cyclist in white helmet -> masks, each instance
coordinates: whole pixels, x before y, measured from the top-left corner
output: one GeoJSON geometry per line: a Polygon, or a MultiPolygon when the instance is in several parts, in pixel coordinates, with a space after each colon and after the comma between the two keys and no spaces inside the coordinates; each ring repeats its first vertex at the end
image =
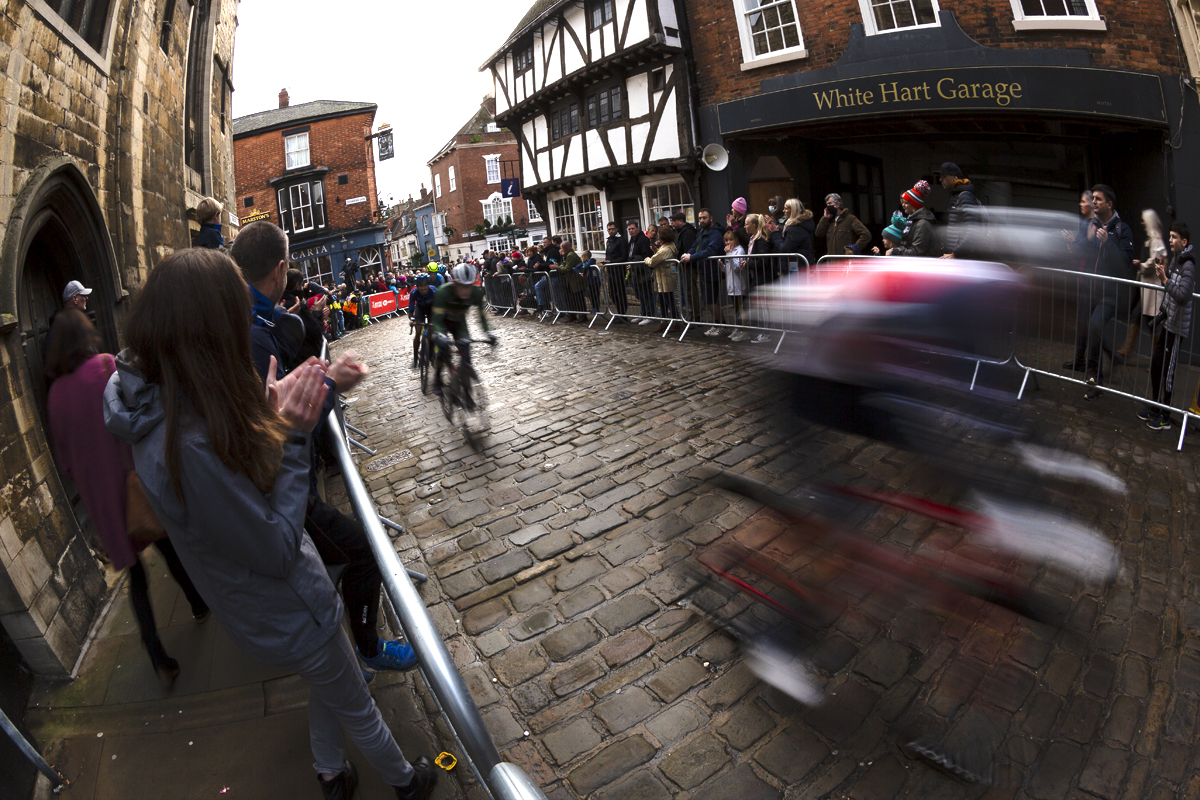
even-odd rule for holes
{"type": "MultiPolygon", "coordinates": [[[[451,339],[467,341],[470,337],[467,326],[467,318],[472,306],[478,309],[479,320],[491,346],[496,344],[496,337],[490,333],[487,318],[484,312],[484,290],[475,284],[477,272],[474,266],[464,263],[456,266],[450,272],[450,282],[438,289],[434,297],[431,323],[437,348],[437,357],[434,378],[434,393],[440,396],[442,389],[442,372],[451,339]]],[[[470,364],[470,347],[464,344],[459,349],[463,363],[470,364]]]]}

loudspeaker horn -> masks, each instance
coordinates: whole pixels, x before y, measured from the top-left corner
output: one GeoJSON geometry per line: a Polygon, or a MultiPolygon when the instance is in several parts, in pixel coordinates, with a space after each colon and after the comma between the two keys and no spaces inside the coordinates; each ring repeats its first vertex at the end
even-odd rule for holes
{"type": "Polygon", "coordinates": [[[705,166],[711,170],[716,171],[722,171],[728,165],[729,157],[725,148],[718,144],[714,143],[706,146],[702,152],[702,159],[705,166]]]}

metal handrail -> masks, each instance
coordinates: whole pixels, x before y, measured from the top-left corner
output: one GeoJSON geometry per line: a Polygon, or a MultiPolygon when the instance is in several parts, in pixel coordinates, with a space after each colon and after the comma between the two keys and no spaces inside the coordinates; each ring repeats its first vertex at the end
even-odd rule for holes
{"type": "Polygon", "coordinates": [[[335,403],[327,421],[351,506],[366,531],[369,544],[381,571],[384,590],[418,659],[420,672],[442,707],[444,716],[472,769],[491,797],[501,800],[546,800],[545,795],[518,766],[503,761],[462,678],[421,598],[386,533],[351,455],[342,427],[340,404],[335,403]]]}

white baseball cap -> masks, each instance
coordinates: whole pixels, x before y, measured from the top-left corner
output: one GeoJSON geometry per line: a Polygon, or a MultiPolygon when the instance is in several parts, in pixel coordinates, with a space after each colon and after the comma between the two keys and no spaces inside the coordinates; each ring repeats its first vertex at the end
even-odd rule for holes
{"type": "Polygon", "coordinates": [[[92,289],[84,287],[80,281],[72,280],[66,286],[63,292],[63,302],[69,301],[76,296],[81,295],[86,296],[92,294],[92,289]]]}

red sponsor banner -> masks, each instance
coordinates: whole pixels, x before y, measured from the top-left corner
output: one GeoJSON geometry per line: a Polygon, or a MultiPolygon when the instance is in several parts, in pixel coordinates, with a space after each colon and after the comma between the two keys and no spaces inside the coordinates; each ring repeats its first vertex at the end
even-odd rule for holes
{"type": "Polygon", "coordinates": [[[375,317],[407,308],[409,295],[403,291],[398,295],[390,291],[374,294],[367,297],[371,317],[375,317]]]}

